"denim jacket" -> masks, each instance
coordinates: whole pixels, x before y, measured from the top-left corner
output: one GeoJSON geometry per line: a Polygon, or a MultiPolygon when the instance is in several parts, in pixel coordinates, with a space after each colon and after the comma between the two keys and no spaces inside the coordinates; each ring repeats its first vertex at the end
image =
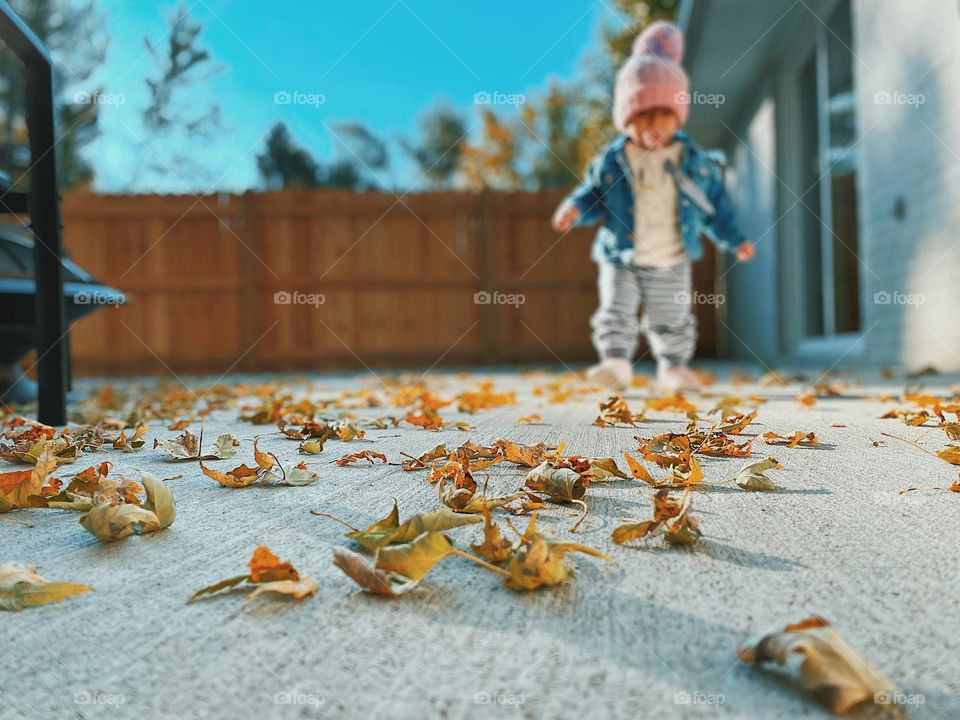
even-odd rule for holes
{"type": "MultiPolygon", "coordinates": [[[[630,173],[624,151],[627,135],[620,135],[591,162],[586,179],[570,196],[580,213],[576,226],[590,225],[602,220],[591,253],[594,262],[607,262],[622,266],[633,266],[634,196],[630,173]]],[[[673,138],[683,145],[679,169],[668,163],[667,168],[674,176],[678,189],[678,219],[682,241],[689,260],[694,261],[702,257],[703,251],[700,236],[704,231],[720,250],[731,251],[745,239],[737,224],[732,205],[725,191],[719,165],[681,131],[673,138]]]]}

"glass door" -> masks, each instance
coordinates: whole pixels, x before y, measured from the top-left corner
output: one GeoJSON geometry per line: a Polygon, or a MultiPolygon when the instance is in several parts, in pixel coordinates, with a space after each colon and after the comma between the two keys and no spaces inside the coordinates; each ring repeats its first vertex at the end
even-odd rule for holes
{"type": "Polygon", "coordinates": [[[856,120],[853,78],[852,21],[849,0],[842,0],[824,25],[818,23],[816,44],[807,62],[802,65],[799,76],[801,136],[799,140],[802,163],[800,178],[805,195],[801,195],[802,221],[801,286],[804,335],[810,339],[860,332],[859,232],[857,214],[856,120]]]}

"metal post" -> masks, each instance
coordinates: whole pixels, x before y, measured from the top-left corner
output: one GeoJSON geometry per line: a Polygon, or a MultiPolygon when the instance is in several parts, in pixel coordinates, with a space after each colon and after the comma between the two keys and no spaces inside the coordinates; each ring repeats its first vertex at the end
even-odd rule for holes
{"type": "Polygon", "coordinates": [[[51,67],[27,66],[27,117],[32,162],[30,199],[29,203],[31,226],[35,239],[36,307],[39,393],[38,400],[38,421],[52,425],[66,424],[67,344],[64,338],[66,330],[62,275],[62,245],[59,217],[59,198],[56,180],[53,94],[51,67]]]}
{"type": "Polygon", "coordinates": [[[39,380],[38,419],[45,424],[62,425],[66,423],[67,345],[64,339],[66,329],[62,276],[62,249],[55,155],[55,114],[53,98],[53,64],[46,49],[36,36],[14,12],[6,0],[0,0],[0,36],[24,63],[26,71],[27,119],[31,158],[29,199],[28,206],[35,243],[35,287],[39,380]]]}

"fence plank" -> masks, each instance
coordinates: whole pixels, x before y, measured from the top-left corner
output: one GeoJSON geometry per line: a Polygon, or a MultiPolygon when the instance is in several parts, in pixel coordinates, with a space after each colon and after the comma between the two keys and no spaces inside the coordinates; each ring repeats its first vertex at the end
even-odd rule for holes
{"type": "MultiPolygon", "coordinates": [[[[101,280],[131,294],[133,305],[96,312],[76,325],[73,340],[74,368],[78,373],[119,374],[329,369],[339,367],[403,367],[476,363],[574,363],[592,360],[588,321],[596,305],[595,268],[587,261],[593,231],[579,228],[561,238],[548,225],[561,192],[435,192],[405,196],[383,193],[296,189],[276,192],[190,196],[115,196],[68,192],[63,203],[65,239],[74,259],[101,280]],[[499,292],[498,301],[514,296],[514,304],[474,302],[479,291],[499,292]]],[[[698,305],[702,355],[716,351],[714,309],[698,305]]],[[[716,263],[711,251],[697,267],[694,278],[700,292],[712,292],[716,263]]]]}

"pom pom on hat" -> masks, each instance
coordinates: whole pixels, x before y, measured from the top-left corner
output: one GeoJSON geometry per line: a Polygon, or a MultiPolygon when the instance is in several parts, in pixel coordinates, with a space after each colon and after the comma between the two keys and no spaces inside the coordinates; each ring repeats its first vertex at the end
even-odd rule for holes
{"type": "Polygon", "coordinates": [[[685,46],[684,34],[677,25],[666,21],[656,21],[647,27],[634,41],[632,55],[651,55],[671,60],[676,63],[681,63],[683,59],[685,46]]]}

